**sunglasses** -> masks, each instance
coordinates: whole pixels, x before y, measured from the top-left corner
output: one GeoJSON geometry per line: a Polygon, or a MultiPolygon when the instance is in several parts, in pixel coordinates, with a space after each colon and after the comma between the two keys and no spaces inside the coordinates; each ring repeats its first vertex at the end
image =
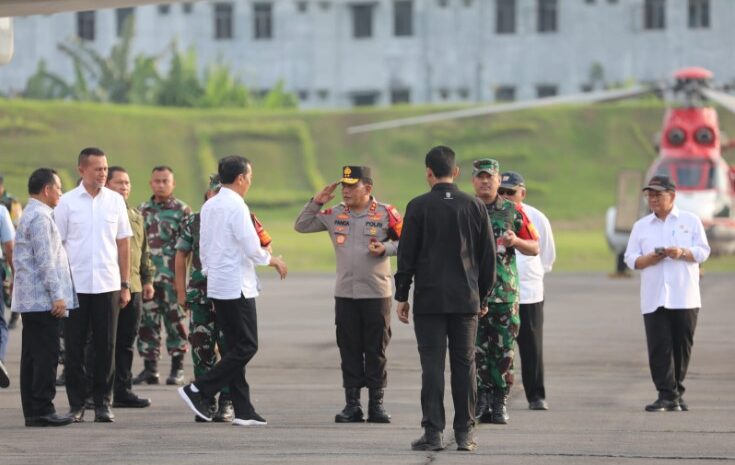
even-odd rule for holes
{"type": "Polygon", "coordinates": [[[514,189],[499,188],[497,192],[501,195],[507,195],[511,196],[515,195],[517,191],[514,189]]]}

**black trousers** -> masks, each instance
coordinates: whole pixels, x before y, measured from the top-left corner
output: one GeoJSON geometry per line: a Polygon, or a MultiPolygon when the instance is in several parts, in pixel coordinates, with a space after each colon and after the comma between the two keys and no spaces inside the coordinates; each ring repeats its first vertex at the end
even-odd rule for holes
{"type": "Polygon", "coordinates": [[[51,414],[56,412],[53,402],[56,392],[55,382],[59,355],[58,318],[52,316],[50,312],[23,312],[22,317],[22,342],[20,368],[20,388],[23,414],[26,418],[51,414]]]}
{"type": "Polygon", "coordinates": [[[521,325],[517,339],[522,367],[522,379],[526,397],[529,402],[546,398],[544,382],[543,343],[543,325],[544,317],[543,313],[544,301],[530,304],[521,304],[519,309],[521,325]]]}
{"type": "Polygon", "coordinates": [[[203,398],[214,398],[225,386],[229,387],[236,418],[246,418],[255,411],[250,400],[250,393],[245,374],[245,367],[257,352],[258,346],[256,305],[254,298],[246,298],[241,295],[240,299],[228,300],[212,299],[216,313],[216,324],[222,331],[227,344],[221,347],[221,359],[212,369],[196,379],[194,384],[199,390],[203,398]]]}
{"type": "Polygon", "coordinates": [[[649,366],[654,384],[659,393],[659,398],[667,400],[676,400],[682,397],[685,391],[683,384],[687,371],[691,353],[699,308],[687,309],[668,309],[660,307],[654,312],[644,315],[644,321],[646,333],[649,358],[649,366]]]}
{"type": "Polygon", "coordinates": [[[344,388],[361,388],[366,386],[371,389],[377,389],[384,388],[387,384],[386,361],[386,349],[391,337],[390,321],[391,315],[391,298],[354,299],[335,297],[335,312],[336,338],[341,358],[341,366],[344,388]]]}
{"type": "Polygon", "coordinates": [[[139,292],[132,294],[130,302],[120,311],[118,319],[115,352],[115,365],[114,392],[115,396],[124,396],[132,393],[132,364],[135,351],[134,345],[140,323],[142,308],[142,294],[139,292]]]}
{"type": "Polygon", "coordinates": [[[442,432],[445,426],[444,393],[444,374],[447,345],[450,353],[451,387],[455,413],[453,427],[455,431],[468,431],[475,425],[474,413],[477,394],[475,356],[475,343],[478,321],[476,314],[414,314],[414,324],[422,370],[421,402],[423,415],[421,425],[425,428],[442,432]]]}
{"type": "Polygon", "coordinates": [[[92,393],[95,405],[100,406],[110,404],[112,394],[114,375],[114,359],[119,307],[119,291],[97,294],[78,294],[79,308],[70,311],[65,323],[64,331],[66,354],[66,386],[70,409],[75,410],[83,407],[86,395],[85,371],[85,347],[89,331],[91,330],[94,353],[92,393]]]}

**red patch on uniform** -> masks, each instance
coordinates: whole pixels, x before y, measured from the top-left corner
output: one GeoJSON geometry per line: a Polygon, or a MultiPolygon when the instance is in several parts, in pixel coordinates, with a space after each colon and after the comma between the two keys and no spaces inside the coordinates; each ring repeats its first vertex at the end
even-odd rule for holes
{"type": "Polygon", "coordinates": [[[332,213],[332,208],[328,208],[320,212],[321,215],[331,215],[332,213]]]}
{"type": "Polygon", "coordinates": [[[338,217],[336,218],[345,220],[350,218],[351,217],[347,214],[343,213],[336,216],[338,217]]]}
{"type": "Polygon", "coordinates": [[[344,244],[346,240],[346,236],[341,234],[338,234],[334,237],[336,237],[336,241],[337,245],[342,245],[344,244]]]}
{"type": "Polygon", "coordinates": [[[393,239],[400,239],[402,231],[403,221],[401,216],[397,209],[391,205],[387,205],[386,207],[388,211],[389,221],[389,232],[392,232],[391,237],[393,239]]]}

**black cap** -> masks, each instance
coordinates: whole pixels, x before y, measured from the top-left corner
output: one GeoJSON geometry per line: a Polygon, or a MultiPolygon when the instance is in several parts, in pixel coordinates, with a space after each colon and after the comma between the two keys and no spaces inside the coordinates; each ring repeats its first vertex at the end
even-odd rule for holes
{"type": "Polygon", "coordinates": [[[364,180],[371,182],[372,178],[371,173],[371,169],[366,166],[344,166],[342,172],[342,177],[341,182],[345,184],[352,185],[357,184],[359,181],[364,180]]]}
{"type": "Polygon", "coordinates": [[[649,190],[662,191],[675,191],[676,187],[669,177],[664,175],[657,175],[652,177],[646,186],[641,190],[645,191],[649,190]]]}
{"type": "Polygon", "coordinates": [[[500,187],[511,189],[514,189],[518,187],[525,187],[525,182],[523,177],[519,173],[511,171],[502,173],[501,178],[501,183],[500,187]]]}

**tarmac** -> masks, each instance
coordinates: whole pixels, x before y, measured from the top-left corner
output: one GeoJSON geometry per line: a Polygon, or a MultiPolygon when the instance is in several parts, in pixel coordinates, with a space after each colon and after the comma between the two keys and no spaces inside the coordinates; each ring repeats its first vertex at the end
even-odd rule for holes
{"type": "MultiPolygon", "coordinates": [[[[115,409],[115,424],[94,423],[89,410],[86,422],[61,428],[24,428],[18,384],[21,329],[13,330],[6,362],[12,377],[11,387],[0,391],[0,465],[73,464],[372,464],[595,464],[735,463],[735,305],[735,274],[705,274],[702,282],[703,300],[687,382],[688,412],[647,413],[643,407],[657,397],[648,370],[643,322],[639,309],[639,278],[613,279],[601,274],[549,274],[546,279],[545,338],[546,388],[550,411],[529,411],[523,392],[518,359],[507,426],[482,424],[478,428],[478,451],[457,452],[450,425],[453,414],[449,384],[445,391],[447,449],[439,452],[412,452],[409,443],[420,435],[420,370],[413,328],[393,318],[393,338],[388,349],[388,383],[385,405],[394,418],[390,424],[334,424],[334,416],[343,406],[339,357],[335,342],[331,275],[294,275],[279,283],[271,269],[263,271],[263,292],[258,301],[260,351],[246,369],[255,407],[269,422],[264,427],[236,427],[229,424],[197,423],[171,385],[138,386],[135,392],[154,401],[148,409],[115,409]]],[[[57,411],[63,413],[69,409],[64,389],[59,388],[56,399],[57,411]]],[[[170,359],[167,355],[161,364],[162,378],[168,373],[170,359]]],[[[134,371],[141,370],[142,362],[136,357],[134,371]]],[[[187,357],[187,373],[191,376],[191,360],[187,357]]]]}

